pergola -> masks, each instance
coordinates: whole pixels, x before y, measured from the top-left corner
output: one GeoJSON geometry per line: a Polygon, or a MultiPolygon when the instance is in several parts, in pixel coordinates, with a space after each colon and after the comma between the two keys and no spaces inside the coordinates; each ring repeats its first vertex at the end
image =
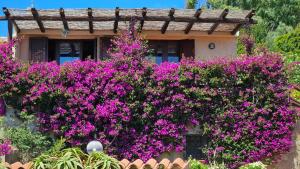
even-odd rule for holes
{"type": "Polygon", "coordinates": [[[8,20],[9,38],[12,38],[12,28],[14,27],[18,33],[24,30],[29,30],[38,29],[43,33],[49,30],[62,30],[70,31],[74,30],[89,31],[92,35],[97,30],[110,30],[117,34],[119,29],[125,29],[129,27],[129,22],[134,20],[139,24],[136,24],[138,31],[151,30],[159,30],[163,35],[168,31],[181,31],[186,34],[188,34],[192,31],[200,31],[212,34],[215,32],[230,32],[233,36],[243,26],[257,23],[252,18],[255,14],[255,10],[230,10],[226,9],[222,10],[196,9],[198,10],[190,9],[149,9],[145,8],[139,9],[123,9],[119,8],[111,9],[94,9],[90,8],[86,9],[58,9],[38,10],[34,8],[28,9],[9,9],[4,6],[3,12],[6,16],[0,16],[0,20],[8,20]]]}

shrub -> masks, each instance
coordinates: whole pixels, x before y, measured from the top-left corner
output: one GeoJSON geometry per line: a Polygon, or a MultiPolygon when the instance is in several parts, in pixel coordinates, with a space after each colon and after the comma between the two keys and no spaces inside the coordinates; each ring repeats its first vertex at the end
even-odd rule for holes
{"type": "Polygon", "coordinates": [[[190,160],[189,165],[190,165],[189,168],[192,169],[208,169],[208,166],[207,166],[199,161],[195,159],[191,159],[193,160],[190,160]]]}
{"type": "Polygon", "coordinates": [[[156,157],[167,151],[183,152],[185,144],[185,135],[190,127],[197,125],[209,136],[208,154],[209,158],[216,152],[214,160],[218,163],[224,163],[231,168],[237,168],[244,162],[248,163],[272,157],[276,154],[287,152],[292,143],[291,135],[295,120],[296,113],[288,109],[288,88],[287,79],[284,74],[283,62],[280,56],[266,53],[251,57],[244,57],[231,61],[220,60],[209,62],[183,61],[179,64],[171,63],[164,63],[160,65],[154,65],[143,59],[144,48],[138,43],[129,43],[132,45],[119,45],[120,49],[115,50],[117,55],[113,59],[101,62],[87,61],[77,61],[59,66],[55,63],[42,63],[34,64],[12,75],[14,83],[3,83],[5,88],[12,92],[2,92],[0,95],[8,99],[20,97],[22,101],[19,107],[26,113],[36,115],[39,120],[40,129],[45,132],[51,132],[57,137],[65,137],[68,145],[81,146],[94,139],[101,141],[105,146],[105,151],[121,158],[135,159],[140,158],[145,161],[152,157],[156,157]],[[136,54],[126,53],[130,50],[136,54]],[[122,57],[124,51],[127,57],[122,57]]]}
{"type": "Polygon", "coordinates": [[[278,51],[279,50],[280,52],[289,53],[293,53],[299,55],[300,53],[300,26],[299,26],[294,29],[294,30],[275,39],[275,45],[278,51]]]}
{"type": "Polygon", "coordinates": [[[51,139],[48,137],[37,131],[34,131],[26,127],[17,127],[13,128],[7,128],[4,133],[4,137],[10,140],[12,144],[18,151],[18,158],[23,162],[28,162],[42,153],[48,150],[51,145],[51,139]]]}
{"type": "Polygon", "coordinates": [[[94,152],[88,156],[85,166],[85,169],[93,169],[97,168],[106,169],[120,169],[119,161],[114,158],[111,157],[101,152],[94,152]]]}
{"type": "Polygon", "coordinates": [[[0,163],[0,169],[7,169],[7,166],[6,168],[4,163],[0,163]]]}
{"type": "Polygon", "coordinates": [[[251,163],[240,167],[239,169],[267,169],[267,166],[265,165],[261,162],[254,162],[256,163],[251,163]]]}
{"type": "Polygon", "coordinates": [[[62,149],[64,146],[63,141],[64,143],[64,140],[60,140],[60,141],[56,143],[54,147],[49,151],[36,158],[33,163],[32,168],[33,169],[46,169],[50,168],[65,169],[93,169],[97,168],[106,169],[120,169],[119,162],[115,159],[101,152],[93,152],[92,154],[88,155],[83,152],[80,148],[72,148],[62,149]]]}

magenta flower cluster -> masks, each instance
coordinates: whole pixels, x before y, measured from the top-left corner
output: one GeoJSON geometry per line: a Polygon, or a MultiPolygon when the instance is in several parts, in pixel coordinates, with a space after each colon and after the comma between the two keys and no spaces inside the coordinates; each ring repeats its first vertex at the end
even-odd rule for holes
{"type": "Polygon", "coordinates": [[[10,154],[12,151],[11,142],[7,140],[3,141],[0,145],[0,156],[4,156],[10,154]]]}
{"type": "Polygon", "coordinates": [[[153,64],[141,58],[145,55],[144,43],[132,41],[132,48],[122,43],[118,43],[120,49],[115,50],[116,57],[110,60],[98,62],[92,61],[77,61],[59,66],[55,63],[38,63],[25,67],[21,67],[14,61],[1,57],[1,95],[8,100],[18,100],[10,104],[23,111],[37,115],[41,130],[51,133],[58,137],[64,136],[70,145],[83,146],[91,140],[98,139],[104,144],[107,152],[121,158],[135,159],[140,158],[145,161],[153,157],[157,157],[164,152],[173,151],[180,152],[184,151],[185,143],[185,136],[188,130],[198,125],[209,138],[208,149],[208,155],[228,164],[229,168],[236,168],[244,163],[271,158],[275,155],[288,151],[292,143],[291,138],[292,129],[295,123],[296,113],[288,108],[287,80],[284,74],[283,63],[279,56],[272,54],[264,54],[257,56],[240,58],[233,61],[220,60],[209,62],[183,61],[179,64],[171,63],[164,63],[160,65],[153,64]],[[123,52],[128,57],[121,57],[123,52]]]}
{"type": "Polygon", "coordinates": [[[4,100],[5,99],[0,98],[0,116],[4,116],[6,113],[6,106],[4,100]]]}

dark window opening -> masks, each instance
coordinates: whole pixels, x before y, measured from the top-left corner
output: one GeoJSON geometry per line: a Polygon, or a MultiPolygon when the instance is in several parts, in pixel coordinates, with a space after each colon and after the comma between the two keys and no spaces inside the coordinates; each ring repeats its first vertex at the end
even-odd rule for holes
{"type": "Polygon", "coordinates": [[[186,147],[185,158],[188,159],[191,155],[193,158],[200,159],[205,159],[206,157],[205,153],[203,152],[203,148],[205,148],[207,144],[207,140],[208,140],[207,136],[203,136],[202,134],[187,134],[186,137],[186,147]]]}
{"type": "Polygon", "coordinates": [[[150,52],[146,58],[158,64],[160,64],[164,62],[176,62],[176,63],[180,61],[180,57],[179,42],[177,41],[168,41],[154,40],[150,40],[149,43],[150,52]]]}
{"type": "Polygon", "coordinates": [[[56,59],[56,40],[48,40],[48,61],[52,62],[50,61],[55,61],[56,59]]]}
{"type": "Polygon", "coordinates": [[[82,48],[80,42],[70,41],[68,42],[59,42],[57,45],[57,60],[59,64],[63,64],[68,62],[77,61],[75,60],[80,60],[82,55],[82,48]]]}
{"type": "Polygon", "coordinates": [[[110,58],[109,54],[109,50],[112,46],[112,42],[111,41],[112,37],[104,37],[102,38],[101,39],[101,47],[100,51],[101,59],[104,60],[110,58]]]}
{"type": "Polygon", "coordinates": [[[194,40],[151,40],[150,39],[149,44],[150,51],[147,57],[147,58],[155,63],[160,64],[164,62],[170,62],[179,63],[183,56],[184,57],[193,58],[194,56],[194,40]]]}
{"type": "Polygon", "coordinates": [[[96,59],[96,40],[92,41],[85,41],[81,42],[82,44],[82,60],[86,60],[90,59],[88,60],[96,59]]]}
{"type": "Polygon", "coordinates": [[[49,53],[48,61],[56,61],[60,64],[66,63],[67,62],[71,62],[77,60],[97,59],[96,58],[96,40],[49,40],[48,43],[48,55],[49,53]]]}

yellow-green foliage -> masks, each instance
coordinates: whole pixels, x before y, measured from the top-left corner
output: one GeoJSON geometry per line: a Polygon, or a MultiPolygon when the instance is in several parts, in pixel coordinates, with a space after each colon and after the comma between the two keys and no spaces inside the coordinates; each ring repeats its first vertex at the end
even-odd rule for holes
{"type": "Polygon", "coordinates": [[[77,148],[71,148],[63,149],[64,145],[64,140],[63,140],[58,141],[54,146],[54,147],[47,152],[38,157],[34,159],[32,168],[30,169],[49,169],[53,168],[58,169],[94,169],[98,168],[105,169],[120,169],[119,163],[118,160],[105,154],[101,152],[95,152],[89,155],[84,153],[81,149],[77,148]]]}
{"type": "Polygon", "coordinates": [[[298,27],[294,29],[294,31],[288,33],[278,37],[278,38],[275,39],[275,44],[277,49],[281,52],[287,53],[291,53],[300,55],[300,26],[298,26],[298,27]]]}
{"type": "Polygon", "coordinates": [[[254,162],[256,163],[251,163],[240,167],[239,169],[267,169],[267,166],[261,162],[254,162]]]}

